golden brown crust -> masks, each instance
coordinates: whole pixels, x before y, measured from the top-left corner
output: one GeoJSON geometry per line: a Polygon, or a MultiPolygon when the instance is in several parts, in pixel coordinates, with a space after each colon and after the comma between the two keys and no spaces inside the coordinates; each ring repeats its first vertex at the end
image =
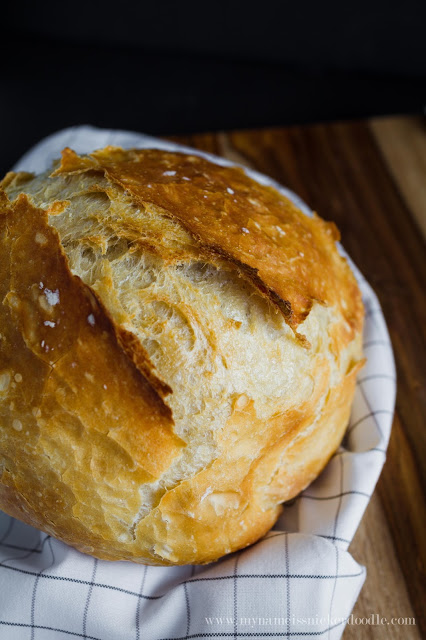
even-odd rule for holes
{"type": "Polygon", "coordinates": [[[236,268],[279,308],[294,329],[307,317],[314,301],[338,307],[347,322],[348,342],[360,330],[363,314],[358,287],[349,266],[335,252],[335,241],[340,237],[334,224],[325,222],[317,216],[310,218],[303,214],[288,200],[272,188],[260,185],[247,176],[242,169],[216,165],[200,157],[149,149],[125,151],[114,147],[108,147],[82,159],[69,149],[64,149],[61,165],[53,175],[90,171],[104,171],[108,178],[121,186],[145,207],[153,205],[178,220],[193,234],[204,249],[232,262],[236,268]]]}
{"type": "MultiPolygon", "coordinates": [[[[357,369],[361,366],[361,336],[363,316],[360,292],[346,262],[337,254],[335,228],[316,217],[308,219],[276,191],[253,182],[239,169],[219,167],[198,157],[152,150],[131,151],[109,148],[82,158],[67,149],[51,180],[44,179],[37,209],[22,193],[11,203],[0,188],[0,508],[99,558],[168,565],[207,562],[254,542],[272,526],[281,511],[280,503],[297,495],[320,472],[340,442],[348,420],[357,369]],[[72,260],[97,247],[98,278],[89,287],[72,260]],[[128,271],[145,260],[157,268],[155,278],[173,282],[169,287],[139,279],[127,290],[128,271]],[[264,349],[283,385],[272,391],[273,375],[256,363],[264,349]],[[81,213],[81,235],[65,247],[73,214],[81,213]],[[155,366],[148,350],[154,342],[166,355],[161,369],[155,366]],[[258,293],[282,311],[290,331],[279,314],[272,314],[258,293]],[[64,197],[65,182],[49,196],[52,183],[76,179],[64,197]],[[96,207],[86,194],[101,194],[109,203],[96,207]],[[259,373],[253,384],[246,381],[250,367],[259,373]],[[179,402],[179,396],[193,407],[187,416],[179,402]],[[74,189],[83,200],[71,208],[74,189]],[[213,267],[210,278],[203,279],[204,267],[213,267]],[[186,279],[180,276],[179,268],[188,269],[186,279]],[[106,258],[112,240],[113,259],[106,258]]],[[[2,183],[8,194],[29,190],[33,179],[29,174],[9,174],[2,183]]]]}

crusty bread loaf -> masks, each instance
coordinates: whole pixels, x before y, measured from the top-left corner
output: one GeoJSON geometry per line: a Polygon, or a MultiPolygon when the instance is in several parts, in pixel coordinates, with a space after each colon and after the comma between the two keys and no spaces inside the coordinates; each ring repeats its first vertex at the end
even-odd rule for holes
{"type": "Polygon", "coordinates": [[[351,270],[336,248],[337,229],[316,216],[309,218],[275,190],[256,183],[239,168],[223,168],[197,156],[153,150],[124,150],[110,147],[82,158],[67,148],[51,175],[7,174],[0,195],[0,509],[59,538],[82,551],[101,558],[155,564],[203,563],[252,543],[266,533],[280,515],[280,503],[295,496],[317,476],[340,443],[348,421],[356,374],[362,363],[361,342],[363,311],[360,293],[351,270]]]}

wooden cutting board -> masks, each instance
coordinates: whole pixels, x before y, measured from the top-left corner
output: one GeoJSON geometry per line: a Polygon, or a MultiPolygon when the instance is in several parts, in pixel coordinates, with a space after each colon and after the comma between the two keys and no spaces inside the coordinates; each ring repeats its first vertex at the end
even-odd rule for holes
{"type": "Polygon", "coordinates": [[[418,640],[426,636],[425,593],[426,536],[425,503],[426,413],[425,409],[426,379],[425,335],[426,325],[426,244],[426,124],[421,117],[393,117],[367,121],[172,137],[176,141],[221,155],[267,174],[296,192],[324,218],[335,221],[341,231],[343,244],[377,293],[384,311],[393,344],[398,374],[396,413],[385,467],[350,550],[356,560],[367,567],[367,578],[353,613],[355,618],[368,618],[374,613],[389,621],[393,618],[415,619],[415,624],[366,624],[348,625],[343,636],[344,640],[393,639],[418,640]]]}

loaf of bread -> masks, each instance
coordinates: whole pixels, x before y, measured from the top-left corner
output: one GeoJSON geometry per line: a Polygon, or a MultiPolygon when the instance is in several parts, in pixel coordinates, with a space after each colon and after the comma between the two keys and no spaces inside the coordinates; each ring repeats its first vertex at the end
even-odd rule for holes
{"type": "Polygon", "coordinates": [[[357,284],[348,264],[336,249],[337,229],[317,216],[307,217],[277,191],[254,181],[239,168],[218,166],[198,156],[154,150],[126,150],[110,147],[83,157],[66,148],[51,174],[7,174],[0,187],[0,509],[97,558],[163,565],[205,563],[255,542],[271,528],[282,510],[281,503],[296,496],[319,474],[341,441],[348,422],[357,371],[362,364],[361,338],[364,310],[357,284]]]}

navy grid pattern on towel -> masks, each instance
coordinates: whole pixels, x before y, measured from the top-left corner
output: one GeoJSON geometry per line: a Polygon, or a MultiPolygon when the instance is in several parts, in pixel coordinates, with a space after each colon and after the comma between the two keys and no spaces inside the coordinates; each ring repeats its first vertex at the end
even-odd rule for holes
{"type": "MultiPolygon", "coordinates": [[[[95,560],[36,530],[0,513],[0,640],[62,640],[76,638],[91,640],[168,640],[210,638],[218,639],[319,637],[334,640],[340,638],[365,578],[365,569],[356,563],[347,550],[373,491],[384,462],[391,428],[396,389],[395,370],[390,340],[377,298],[357,269],[352,265],[361,287],[366,308],[364,348],[368,360],[359,377],[351,419],[344,441],[319,478],[298,498],[287,505],[274,530],[252,547],[207,566],[183,567],[146,567],[123,562],[111,563],[95,560]]],[[[177,149],[175,145],[127,132],[99,130],[89,127],[75,127],[58,133],[42,141],[19,162],[16,170],[39,171],[47,168],[63,147],[70,146],[81,153],[110,144],[128,147],[157,147],[177,149]]],[[[309,209],[293,194],[264,176],[248,171],[253,178],[277,187],[309,215],[309,209]]]]}

